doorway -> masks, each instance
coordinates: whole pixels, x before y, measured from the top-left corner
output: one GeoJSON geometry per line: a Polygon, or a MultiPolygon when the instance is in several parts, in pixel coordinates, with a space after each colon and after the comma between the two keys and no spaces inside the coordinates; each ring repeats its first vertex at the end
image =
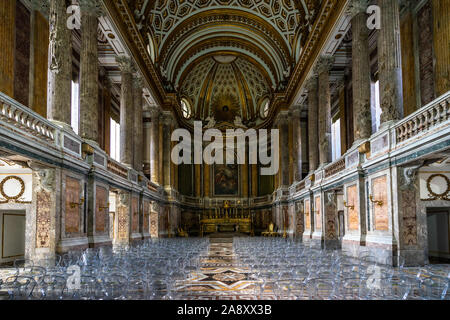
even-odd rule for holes
{"type": "Polygon", "coordinates": [[[344,211],[338,211],[338,230],[339,240],[342,241],[342,240],[345,235],[345,218],[344,211]]]}
{"type": "Polygon", "coordinates": [[[450,224],[449,213],[450,209],[447,208],[443,209],[433,209],[427,209],[428,244],[428,251],[430,263],[450,263],[450,224]]]}
{"type": "Polygon", "coordinates": [[[0,247],[1,249],[0,264],[10,263],[16,259],[23,258],[25,253],[25,211],[0,211],[0,247]]]}

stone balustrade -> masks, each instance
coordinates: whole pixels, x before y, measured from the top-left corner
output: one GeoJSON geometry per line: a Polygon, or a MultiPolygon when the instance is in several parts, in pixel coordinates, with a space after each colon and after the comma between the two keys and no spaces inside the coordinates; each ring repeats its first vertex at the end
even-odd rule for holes
{"type": "Polygon", "coordinates": [[[401,143],[423,132],[425,132],[450,119],[450,91],[448,93],[440,97],[397,123],[394,128],[396,137],[396,142],[401,143]]]}
{"type": "Polygon", "coordinates": [[[56,126],[49,122],[48,120],[12,99],[0,92],[0,120],[3,121],[17,129],[22,130],[38,138],[51,143],[55,143],[56,131],[58,130],[56,126]]]}

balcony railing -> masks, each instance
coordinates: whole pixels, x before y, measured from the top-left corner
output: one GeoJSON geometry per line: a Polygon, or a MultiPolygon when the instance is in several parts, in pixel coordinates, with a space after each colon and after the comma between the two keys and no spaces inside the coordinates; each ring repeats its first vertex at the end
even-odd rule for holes
{"type": "Polygon", "coordinates": [[[55,140],[57,127],[49,122],[48,120],[12,99],[4,94],[0,92],[0,120],[4,121],[9,124],[19,129],[21,129],[38,138],[40,138],[48,142],[55,143],[55,140]]]}
{"type": "Polygon", "coordinates": [[[422,132],[427,131],[450,119],[450,91],[442,96],[402,120],[395,125],[396,141],[398,143],[405,141],[417,135],[422,132]]]}

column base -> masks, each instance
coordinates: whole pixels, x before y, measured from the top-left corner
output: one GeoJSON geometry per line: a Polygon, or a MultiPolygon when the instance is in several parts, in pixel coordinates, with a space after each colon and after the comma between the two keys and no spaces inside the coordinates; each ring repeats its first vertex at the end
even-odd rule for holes
{"type": "Polygon", "coordinates": [[[324,249],[327,250],[336,250],[341,249],[341,244],[340,240],[334,239],[336,240],[324,240],[324,249]]]}
{"type": "Polygon", "coordinates": [[[89,236],[88,238],[89,244],[89,248],[97,248],[107,246],[112,246],[112,239],[109,238],[109,236],[104,236],[89,236]]]}
{"type": "Polygon", "coordinates": [[[89,246],[89,242],[87,237],[83,237],[79,238],[67,238],[59,241],[57,245],[56,252],[59,253],[65,253],[69,251],[86,250],[89,246]]]}

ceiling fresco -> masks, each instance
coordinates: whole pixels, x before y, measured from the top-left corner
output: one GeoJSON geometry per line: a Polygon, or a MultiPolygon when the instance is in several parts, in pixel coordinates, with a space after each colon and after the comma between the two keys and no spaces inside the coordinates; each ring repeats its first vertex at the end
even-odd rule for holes
{"type": "Polygon", "coordinates": [[[179,102],[184,97],[191,102],[194,115],[191,120],[218,117],[239,116],[247,124],[259,123],[261,102],[268,97],[272,103],[275,95],[285,93],[305,49],[305,45],[318,24],[318,20],[328,18],[329,12],[325,16],[323,8],[331,9],[336,1],[322,0],[112,0],[122,17],[126,17],[125,25],[135,42],[141,55],[145,52],[144,62],[151,61],[150,74],[157,74],[156,86],[164,88],[164,94],[175,94],[179,102]],[[231,113],[226,115],[219,111],[226,100],[231,113]]]}

